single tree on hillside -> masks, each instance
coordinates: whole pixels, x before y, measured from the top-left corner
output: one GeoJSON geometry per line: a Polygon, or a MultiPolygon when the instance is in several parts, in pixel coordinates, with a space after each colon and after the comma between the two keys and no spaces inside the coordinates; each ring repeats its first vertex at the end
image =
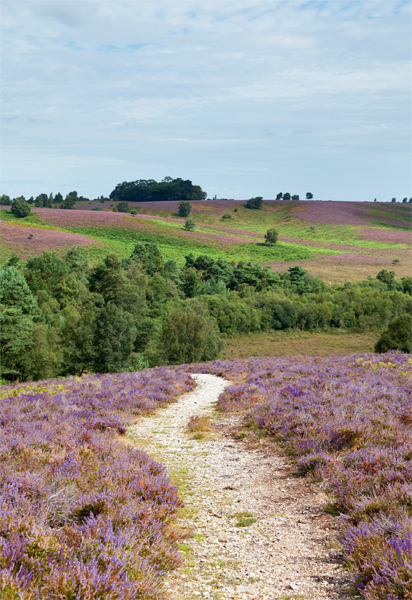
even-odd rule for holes
{"type": "Polygon", "coordinates": [[[300,200],[300,199],[299,195],[293,195],[292,198],[292,200],[296,201],[300,200]]]}
{"type": "Polygon", "coordinates": [[[276,199],[282,199],[283,197],[283,193],[281,192],[277,194],[276,199]]]}
{"type": "Polygon", "coordinates": [[[284,200],[290,200],[291,198],[290,192],[289,194],[288,192],[284,194],[283,197],[284,200]]]}
{"type": "Polygon", "coordinates": [[[265,235],[265,237],[264,235],[267,244],[268,242],[271,247],[273,243],[275,245],[278,240],[279,235],[277,230],[275,229],[269,229],[265,235]]]}
{"type": "Polygon", "coordinates": [[[259,210],[262,208],[263,204],[263,197],[256,197],[248,200],[245,205],[246,208],[259,210]]]}
{"type": "Polygon", "coordinates": [[[396,197],[392,198],[391,202],[394,203],[396,202],[396,198],[394,198],[396,197]]]}
{"type": "Polygon", "coordinates": [[[191,206],[190,202],[186,201],[181,201],[179,205],[178,212],[179,217],[184,217],[182,218],[188,217],[191,211],[191,206]]]}
{"type": "Polygon", "coordinates": [[[25,197],[21,197],[19,198],[15,198],[12,203],[11,206],[11,211],[15,216],[19,218],[23,218],[29,215],[31,211],[31,208],[24,198],[25,197]]]}
{"type": "Polygon", "coordinates": [[[313,199],[313,193],[307,192],[306,195],[306,199],[313,199]]]}
{"type": "Polygon", "coordinates": [[[122,201],[117,204],[117,212],[122,212],[124,213],[129,212],[129,204],[128,202],[122,201]]]}
{"type": "Polygon", "coordinates": [[[185,230],[190,231],[194,230],[195,226],[195,222],[193,218],[188,218],[185,223],[184,228],[185,230]]]}
{"type": "Polygon", "coordinates": [[[9,196],[4,194],[0,197],[0,204],[5,206],[9,206],[11,204],[11,200],[9,196]]]}

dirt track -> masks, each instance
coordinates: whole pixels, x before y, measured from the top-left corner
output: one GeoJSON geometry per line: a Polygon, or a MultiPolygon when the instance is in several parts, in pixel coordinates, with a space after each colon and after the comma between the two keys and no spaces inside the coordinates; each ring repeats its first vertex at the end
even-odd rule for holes
{"type": "Polygon", "coordinates": [[[321,511],[327,498],[318,486],[311,486],[292,476],[290,464],[271,443],[251,445],[232,436],[238,417],[217,417],[213,410],[214,404],[228,382],[212,375],[195,375],[198,387],[179,401],[138,422],[128,430],[131,442],[144,448],[167,467],[169,473],[179,481],[181,493],[186,505],[180,519],[180,526],[190,533],[181,548],[185,563],[166,579],[164,596],[169,600],[184,600],[196,598],[276,600],[281,598],[315,600],[347,598],[351,579],[341,565],[341,557],[336,539],[338,522],[321,511]],[[193,440],[186,430],[189,417],[194,415],[211,415],[214,424],[211,439],[193,440]]]}

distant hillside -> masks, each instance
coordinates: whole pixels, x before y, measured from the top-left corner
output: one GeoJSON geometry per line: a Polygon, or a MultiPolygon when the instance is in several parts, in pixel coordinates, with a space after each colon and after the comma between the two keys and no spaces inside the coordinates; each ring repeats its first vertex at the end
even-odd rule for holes
{"type": "Polygon", "coordinates": [[[262,210],[250,210],[244,207],[245,202],[230,200],[191,201],[191,214],[196,224],[194,231],[183,231],[184,219],[178,218],[179,201],[133,202],[128,207],[137,211],[137,215],[111,212],[117,203],[113,201],[76,204],[73,210],[41,208],[32,208],[32,213],[26,218],[16,219],[6,206],[1,212],[1,220],[8,222],[3,234],[3,262],[14,251],[24,259],[45,249],[64,248],[73,243],[81,244],[93,263],[109,250],[114,251],[121,257],[128,256],[136,241],[156,241],[164,256],[183,264],[185,253],[204,254],[234,261],[246,260],[270,266],[274,271],[285,272],[292,262],[302,264],[312,274],[331,282],[358,281],[375,274],[382,268],[394,270],[397,277],[408,276],[411,270],[411,204],[391,203],[364,203],[317,201],[265,201],[262,210]],[[271,247],[263,245],[264,235],[269,228],[276,228],[279,233],[279,242],[271,247]],[[69,233],[81,236],[74,242],[69,233]]]}

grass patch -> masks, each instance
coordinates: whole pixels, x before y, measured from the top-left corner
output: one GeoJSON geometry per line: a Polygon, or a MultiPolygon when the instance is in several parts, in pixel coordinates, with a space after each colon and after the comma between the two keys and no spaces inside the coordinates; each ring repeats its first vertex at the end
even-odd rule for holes
{"type": "Polygon", "coordinates": [[[281,242],[272,247],[262,244],[233,244],[229,245],[216,236],[216,240],[207,240],[200,238],[196,238],[196,233],[190,236],[182,235],[178,232],[171,231],[167,233],[163,232],[161,225],[155,232],[147,229],[132,229],[124,228],[84,226],[85,227],[70,227],[65,230],[82,234],[94,239],[102,241],[114,252],[118,253],[121,258],[130,254],[135,244],[139,242],[151,242],[156,243],[165,258],[174,260],[179,264],[184,264],[184,258],[186,254],[192,253],[196,256],[206,254],[216,259],[221,258],[234,262],[245,261],[259,262],[282,261],[298,261],[311,258],[318,254],[327,255],[335,255],[341,253],[338,251],[319,248],[307,247],[300,244],[281,242]]]}
{"type": "Polygon", "coordinates": [[[256,519],[252,513],[248,511],[242,511],[244,512],[235,513],[234,517],[238,519],[236,524],[234,525],[237,527],[246,527],[250,526],[256,522],[256,519]]]}
{"type": "MultiPolygon", "coordinates": [[[[389,229],[401,230],[406,231],[411,231],[411,228],[408,226],[404,226],[396,225],[388,223],[385,223],[381,221],[375,220],[370,220],[370,223],[380,228],[389,229]]],[[[385,245],[386,248],[391,247],[390,245],[385,245]]],[[[404,247],[406,246],[401,246],[404,247]]]]}
{"type": "Polygon", "coordinates": [[[237,335],[227,340],[222,356],[222,360],[240,359],[257,356],[316,356],[330,356],[335,354],[348,355],[358,353],[367,353],[373,351],[373,347],[380,335],[379,331],[372,334],[328,332],[309,332],[284,330],[280,331],[237,335]]]}
{"type": "Polygon", "coordinates": [[[191,416],[188,422],[187,427],[188,431],[192,434],[193,439],[200,439],[204,437],[206,433],[210,433],[211,429],[210,417],[204,416],[191,416]]]}

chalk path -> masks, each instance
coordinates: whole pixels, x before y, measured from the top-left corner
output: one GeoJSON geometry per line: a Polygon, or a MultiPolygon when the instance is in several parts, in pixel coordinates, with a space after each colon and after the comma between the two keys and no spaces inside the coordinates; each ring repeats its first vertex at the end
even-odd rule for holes
{"type": "Polygon", "coordinates": [[[323,600],[349,597],[350,576],[341,566],[341,556],[336,539],[338,521],[322,512],[326,497],[319,486],[309,485],[293,476],[290,464],[277,450],[275,444],[268,442],[251,444],[244,440],[234,439],[232,433],[241,417],[220,415],[213,410],[217,399],[229,382],[213,375],[203,374],[193,376],[198,384],[197,388],[151,416],[143,418],[129,429],[129,439],[167,467],[168,473],[178,481],[185,506],[178,524],[192,533],[181,543],[181,552],[185,560],[181,567],[167,576],[164,587],[164,598],[170,600],[186,600],[196,598],[267,600],[282,599],[323,600]],[[192,415],[211,416],[214,432],[208,439],[194,440],[187,431],[187,422],[192,415]]]}

